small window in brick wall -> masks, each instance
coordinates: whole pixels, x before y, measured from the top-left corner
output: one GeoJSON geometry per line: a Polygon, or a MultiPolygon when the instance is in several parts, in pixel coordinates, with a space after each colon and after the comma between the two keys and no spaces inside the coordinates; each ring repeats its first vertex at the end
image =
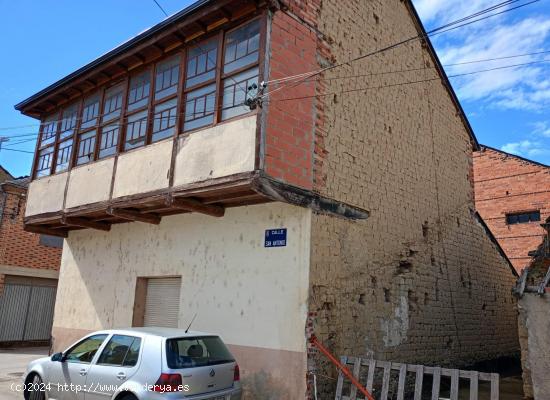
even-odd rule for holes
{"type": "Polygon", "coordinates": [[[516,213],[510,214],[506,214],[506,222],[508,225],[526,223],[539,221],[541,220],[540,211],[530,211],[532,212],[516,213]]]}
{"type": "Polygon", "coordinates": [[[63,244],[63,238],[59,237],[41,234],[39,240],[39,244],[48,247],[58,248],[62,248],[63,244]]]}

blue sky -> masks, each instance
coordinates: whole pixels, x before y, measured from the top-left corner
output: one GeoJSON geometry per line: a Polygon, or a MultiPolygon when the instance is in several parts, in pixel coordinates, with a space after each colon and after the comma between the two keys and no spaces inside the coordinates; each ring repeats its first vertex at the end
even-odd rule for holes
{"type": "MultiPolygon", "coordinates": [[[[138,33],[162,20],[164,16],[152,0],[97,0],[93,1],[55,0],[14,1],[0,0],[0,47],[4,55],[4,62],[0,63],[0,135],[11,137],[0,152],[0,163],[15,176],[28,175],[32,159],[32,154],[7,150],[8,148],[34,152],[34,141],[17,142],[33,138],[16,136],[37,133],[36,121],[21,115],[13,109],[13,105],[92,60],[138,33]]],[[[527,67],[503,70],[460,78],[453,78],[452,82],[480,142],[545,163],[550,163],[550,63],[527,67]]],[[[537,3],[470,26],[440,35],[432,40],[444,64],[550,50],[550,0],[542,0],[537,3]]],[[[496,0],[413,0],[428,30],[500,2],[496,0]]],[[[549,54],[541,56],[449,67],[448,74],[453,74],[542,59],[550,59],[549,54]]],[[[158,0],[170,15],[190,4],[192,0],[158,0]]]]}

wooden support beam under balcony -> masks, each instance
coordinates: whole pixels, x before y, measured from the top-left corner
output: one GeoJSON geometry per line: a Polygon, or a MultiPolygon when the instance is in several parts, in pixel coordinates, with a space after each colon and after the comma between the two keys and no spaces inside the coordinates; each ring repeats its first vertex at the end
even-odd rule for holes
{"type": "Polygon", "coordinates": [[[66,229],[53,229],[37,225],[29,225],[25,224],[24,226],[24,230],[31,233],[42,234],[59,237],[66,238],[68,237],[68,230],[66,229]]]}
{"type": "Polygon", "coordinates": [[[138,211],[109,207],[106,214],[126,220],[147,223],[156,225],[160,224],[161,218],[159,215],[151,213],[142,213],[138,211]]]}
{"type": "Polygon", "coordinates": [[[111,227],[111,224],[105,222],[101,222],[93,221],[88,219],[76,217],[71,217],[63,216],[60,222],[64,225],[71,226],[75,227],[88,228],[105,231],[110,231],[111,227]]]}
{"type": "Polygon", "coordinates": [[[200,213],[215,217],[223,217],[225,212],[225,208],[221,206],[215,205],[209,205],[202,203],[202,202],[192,198],[182,198],[166,197],[166,205],[170,207],[187,211],[200,213]]]}

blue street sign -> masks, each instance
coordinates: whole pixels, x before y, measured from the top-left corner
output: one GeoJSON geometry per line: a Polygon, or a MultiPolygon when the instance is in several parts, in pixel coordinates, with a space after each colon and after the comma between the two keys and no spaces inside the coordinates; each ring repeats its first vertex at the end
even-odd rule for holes
{"type": "Polygon", "coordinates": [[[279,229],[269,229],[265,231],[265,236],[264,247],[282,247],[286,246],[287,242],[287,228],[281,228],[279,229]]]}

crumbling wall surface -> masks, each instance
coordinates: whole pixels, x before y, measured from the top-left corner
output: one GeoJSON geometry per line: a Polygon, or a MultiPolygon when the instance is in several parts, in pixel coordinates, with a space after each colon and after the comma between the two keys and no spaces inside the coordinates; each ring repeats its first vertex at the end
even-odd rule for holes
{"type": "MultiPolygon", "coordinates": [[[[420,41],[412,41],[406,45],[325,72],[319,80],[317,105],[314,165],[314,189],[323,195],[367,209],[372,214],[366,221],[354,222],[315,214],[312,220],[312,248],[310,282],[310,310],[316,334],[337,354],[372,355],[379,359],[453,366],[461,366],[518,352],[516,305],[511,293],[515,278],[510,267],[473,213],[472,142],[456,106],[434,68],[434,61],[420,41]]],[[[397,0],[349,1],[323,0],[317,11],[319,38],[318,55],[321,64],[333,65],[418,34],[406,3],[397,0]]],[[[322,370],[323,356],[310,357],[310,366],[324,375],[333,373],[334,368],[322,370]]]]}
{"type": "Polygon", "coordinates": [[[550,380],[547,378],[550,370],[550,342],[547,337],[550,331],[550,298],[547,296],[542,297],[536,294],[525,293],[519,301],[518,305],[520,317],[519,319],[520,331],[526,332],[523,336],[523,340],[520,340],[522,353],[522,361],[524,372],[524,393],[527,398],[533,398],[537,400],[547,399],[550,392],[550,380]]]}

